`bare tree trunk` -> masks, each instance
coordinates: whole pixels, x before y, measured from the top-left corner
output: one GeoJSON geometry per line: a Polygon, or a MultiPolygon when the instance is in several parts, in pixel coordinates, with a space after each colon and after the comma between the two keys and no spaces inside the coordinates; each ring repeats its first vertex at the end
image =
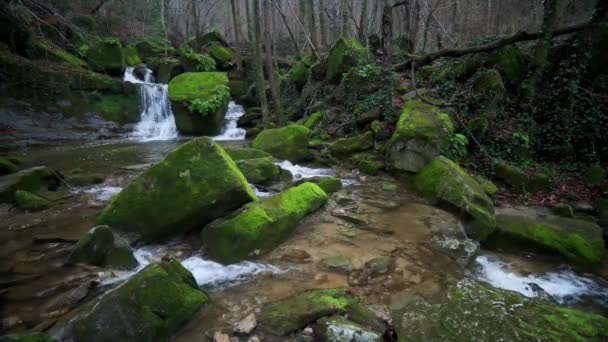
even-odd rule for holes
{"type": "Polygon", "coordinates": [[[325,7],[325,0],[319,0],[319,23],[321,34],[321,43],[322,47],[329,47],[328,30],[328,25],[327,21],[328,19],[325,12],[326,8],[325,7]]]}
{"type": "Polygon", "coordinates": [[[252,17],[251,0],[245,0],[246,8],[246,15],[248,38],[250,43],[254,43],[255,39],[254,34],[254,30],[252,27],[252,17]]]}
{"type": "Polygon", "coordinates": [[[374,3],[373,11],[372,12],[371,23],[369,27],[373,27],[374,29],[373,33],[374,32],[378,32],[377,29],[377,21],[379,14],[380,16],[380,11],[381,1],[376,0],[374,3]]]}
{"type": "Polygon", "coordinates": [[[369,5],[368,0],[363,0],[362,4],[360,20],[358,36],[359,36],[359,40],[363,42],[367,42],[368,29],[369,23],[368,25],[369,19],[368,9],[369,5]]]}
{"type": "Polygon", "coordinates": [[[240,52],[240,41],[239,32],[240,22],[236,2],[236,0],[231,0],[231,10],[233,19],[233,23],[235,42],[236,46],[235,47],[236,54],[237,70],[240,71],[242,70],[242,62],[240,52]]]}
{"type": "Polygon", "coordinates": [[[270,0],[264,0],[263,6],[264,12],[264,30],[266,59],[265,60],[267,75],[269,81],[271,94],[273,99],[275,119],[278,126],[282,126],[282,119],[281,117],[282,113],[279,84],[278,83],[277,77],[275,77],[275,71],[273,62],[272,47],[270,9],[270,0]]]}
{"type": "Polygon", "coordinates": [[[350,24],[348,0],[341,0],[340,13],[342,26],[341,27],[341,35],[346,38],[349,34],[350,28],[350,24]]]}
{"type": "Polygon", "coordinates": [[[318,49],[319,45],[318,27],[317,26],[316,14],[314,0],[307,0],[308,4],[309,29],[310,34],[312,43],[314,45],[315,49],[318,49]]]}
{"type": "Polygon", "coordinates": [[[264,78],[263,58],[262,45],[263,44],[260,23],[262,19],[260,12],[260,0],[253,0],[253,24],[255,40],[255,53],[256,75],[256,88],[262,111],[262,119],[264,127],[268,127],[269,122],[268,107],[268,102],[266,94],[266,86],[264,78]]]}
{"type": "Polygon", "coordinates": [[[300,56],[300,50],[298,42],[290,26],[286,16],[283,11],[282,6],[282,2],[279,0],[272,0],[275,7],[276,8],[279,15],[282,19],[287,30],[290,38],[294,46],[295,52],[298,57],[300,56]]]}
{"type": "MultiPolygon", "coordinates": [[[[168,33],[166,22],[166,7],[165,0],[160,0],[160,7],[161,14],[160,12],[161,20],[161,24],[165,38],[165,39],[168,43],[169,40],[168,33]]],[[[167,45],[169,44],[164,44],[165,48],[164,51],[166,57],[167,54],[167,45]]]]}
{"type": "Polygon", "coordinates": [[[383,0],[382,23],[381,27],[382,35],[383,57],[383,63],[387,68],[392,64],[393,50],[393,7],[390,0],[383,0]]]}

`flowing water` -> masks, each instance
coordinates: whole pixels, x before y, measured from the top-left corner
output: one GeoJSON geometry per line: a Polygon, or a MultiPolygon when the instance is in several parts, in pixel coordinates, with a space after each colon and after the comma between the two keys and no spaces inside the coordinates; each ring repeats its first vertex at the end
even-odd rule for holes
{"type": "Polygon", "coordinates": [[[125,70],[124,81],[137,84],[139,89],[141,113],[141,118],[134,128],[131,137],[140,141],[171,140],[177,138],[178,135],[174,115],[171,108],[168,91],[168,85],[154,83],[154,78],[150,69],[146,69],[143,82],[134,75],[134,68],[130,67],[125,70]]]}
{"type": "Polygon", "coordinates": [[[213,138],[213,140],[218,141],[240,141],[245,140],[246,130],[238,127],[238,120],[245,114],[245,110],[243,106],[239,105],[232,101],[229,104],[227,112],[224,120],[225,124],[222,130],[222,134],[219,135],[213,138]]]}

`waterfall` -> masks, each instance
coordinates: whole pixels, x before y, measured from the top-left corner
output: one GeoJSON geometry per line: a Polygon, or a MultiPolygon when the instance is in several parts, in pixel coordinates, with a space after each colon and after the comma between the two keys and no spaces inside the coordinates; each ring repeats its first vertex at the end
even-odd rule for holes
{"type": "Polygon", "coordinates": [[[140,122],[136,124],[131,137],[142,141],[165,140],[175,139],[178,135],[174,116],[172,111],[168,93],[168,84],[155,84],[151,69],[147,69],[143,81],[137,78],[134,74],[134,68],[130,67],[126,69],[124,76],[124,81],[137,84],[139,90],[141,107],[140,122]]]}
{"type": "Polygon", "coordinates": [[[243,106],[238,105],[234,102],[230,102],[228,108],[225,118],[225,122],[224,127],[222,130],[222,134],[217,136],[213,138],[213,140],[220,141],[227,141],[244,140],[246,135],[245,129],[239,128],[237,127],[238,121],[245,113],[243,106]]]}

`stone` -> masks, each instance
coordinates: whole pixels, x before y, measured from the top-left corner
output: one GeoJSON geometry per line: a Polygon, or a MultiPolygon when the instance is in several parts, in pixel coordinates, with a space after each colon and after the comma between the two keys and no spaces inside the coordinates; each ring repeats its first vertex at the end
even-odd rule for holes
{"type": "Polygon", "coordinates": [[[156,264],[152,264],[112,290],[95,299],[74,317],[65,328],[66,338],[76,341],[89,341],[93,342],[112,341],[163,341],[168,339],[175,333],[204,305],[209,301],[208,295],[198,287],[192,274],[175,259],[170,259],[156,264]]]}
{"type": "Polygon", "coordinates": [[[308,118],[306,118],[302,124],[306,127],[311,130],[315,129],[321,122],[323,119],[323,114],[320,112],[316,112],[311,114],[308,118]]]}
{"type": "Polygon", "coordinates": [[[213,338],[213,342],[231,342],[230,340],[230,336],[220,331],[218,331],[214,333],[213,338]]]}
{"type": "Polygon", "coordinates": [[[340,255],[336,256],[328,257],[324,258],[319,261],[319,264],[322,269],[326,271],[345,274],[349,274],[353,269],[354,267],[351,259],[345,256],[340,255]]]}
{"type": "Polygon", "coordinates": [[[128,66],[135,66],[140,65],[143,63],[135,46],[133,45],[128,45],[123,48],[123,53],[125,61],[125,65],[128,66]]]}
{"type": "Polygon", "coordinates": [[[327,202],[329,196],[318,186],[311,183],[305,183],[296,187],[291,188],[272,197],[245,205],[242,209],[226,217],[215,221],[204,228],[201,233],[202,240],[205,252],[213,259],[225,263],[235,263],[272,249],[286,238],[298,225],[303,218],[317,210],[327,202]]]}
{"type": "Polygon", "coordinates": [[[285,253],[281,256],[281,260],[288,261],[286,262],[301,263],[307,263],[311,262],[311,257],[309,253],[304,250],[300,249],[291,249],[285,253]]]}
{"type": "Polygon", "coordinates": [[[327,342],[343,341],[356,342],[380,342],[382,336],[380,331],[376,331],[369,329],[362,325],[357,324],[346,319],[340,316],[334,316],[330,317],[325,317],[320,319],[315,326],[316,337],[318,341],[327,342]]]}
{"type": "Polygon", "coordinates": [[[225,150],[231,158],[235,161],[252,159],[267,158],[272,158],[272,155],[263,151],[251,148],[236,148],[224,147],[225,150]]]}
{"type": "Polygon", "coordinates": [[[346,157],[355,153],[367,151],[373,147],[373,133],[369,131],[355,137],[347,138],[343,138],[339,139],[334,142],[328,147],[332,155],[336,157],[346,157]]]}
{"type": "Polygon", "coordinates": [[[366,199],[365,198],[364,203],[370,206],[381,209],[395,209],[400,207],[402,205],[397,201],[390,200],[376,199],[366,199]]]}
{"type": "Polygon", "coordinates": [[[223,46],[219,44],[210,44],[206,49],[208,52],[210,57],[214,59],[216,63],[219,70],[228,70],[233,68],[235,64],[236,55],[235,51],[227,47],[223,46]]]}
{"type": "Polygon", "coordinates": [[[510,45],[500,49],[488,57],[486,61],[488,65],[500,72],[505,84],[509,86],[516,86],[522,83],[527,75],[528,71],[529,57],[516,45],[510,45]]]}
{"type": "Polygon", "coordinates": [[[50,206],[50,202],[46,199],[35,194],[25,191],[21,190],[17,190],[14,195],[17,205],[22,209],[28,211],[40,211],[46,209],[50,206]]]}
{"type": "Polygon", "coordinates": [[[206,224],[247,203],[255,200],[256,196],[249,184],[234,162],[220,146],[208,138],[199,138],[185,143],[171,152],[161,161],[133,180],[120,192],[104,210],[98,220],[99,225],[107,225],[118,231],[138,234],[140,239],[149,242],[158,241],[202,228],[206,224]]]}
{"type": "Polygon", "coordinates": [[[353,155],[350,159],[356,168],[360,171],[365,174],[374,176],[378,174],[382,170],[386,169],[386,164],[384,158],[373,152],[369,152],[365,153],[361,153],[353,155]]]}
{"type": "Polygon", "coordinates": [[[418,100],[411,100],[406,105],[403,110],[392,137],[387,145],[387,165],[389,169],[400,171],[414,172],[418,172],[432,160],[439,155],[440,151],[446,148],[449,144],[454,132],[454,125],[448,114],[443,112],[437,107],[418,100]]]}
{"type": "Polygon", "coordinates": [[[106,256],[105,261],[105,266],[115,269],[127,270],[131,270],[136,268],[139,264],[131,248],[127,246],[120,246],[114,248],[110,250],[106,256]]]}
{"type": "Polygon", "coordinates": [[[159,40],[144,40],[137,42],[134,46],[137,51],[139,56],[144,63],[149,63],[153,61],[153,58],[160,58],[165,57],[166,53],[173,54],[175,51],[175,49],[164,42],[159,40]]]}
{"type": "Polygon", "coordinates": [[[310,130],[304,126],[298,125],[292,125],[281,128],[264,130],[252,141],[252,148],[261,150],[270,154],[274,157],[280,159],[288,160],[292,162],[298,162],[304,160],[309,156],[308,145],[310,141],[310,130]]]}
{"type": "Polygon", "coordinates": [[[339,83],[341,80],[343,75],[351,69],[356,66],[360,59],[364,58],[367,53],[366,49],[355,39],[343,38],[339,38],[330,51],[325,62],[326,80],[332,83],[339,83]]]}
{"type": "Polygon", "coordinates": [[[169,84],[169,96],[171,101],[177,128],[180,133],[190,135],[201,135],[214,136],[220,134],[224,123],[225,114],[227,109],[230,96],[228,85],[229,82],[226,74],[219,72],[187,72],[179,75],[171,80],[169,84]]]}
{"type": "Polygon", "coordinates": [[[357,225],[366,226],[364,225],[369,225],[369,221],[368,221],[367,217],[360,215],[348,212],[342,209],[337,209],[332,211],[332,216],[339,218],[347,222],[357,225]]]}
{"type": "Polygon", "coordinates": [[[78,241],[70,255],[68,261],[69,264],[83,263],[98,266],[108,266],[120,269],[133,269],[137,267],[138,263],[133,254],[132,250],[126,246],[116,246],[114,234],[109,226],[97,226],[90,229],[85,236],[78,241]]]}
{"type": "Polygon", "coordinates": [[[499,161],[495,166],[495,174],[498,179],[506,183],[511,188],[516,191],[521,193],[530,192],[532,193],[540,191],[545,191],[550,189],[550,180],[547,175],[540,173],[528,175],[528,174],[519,168],[503,161],[499,161]]]}
{"type": "Polygon", "coordinates": [[[0,176],[1,176],[17,172],[18,168],[18,166],[16,165],[8,159],[4,157],[0,156],[0,176]]]}
{"type": "Polygon", "coordinates": [[[498,189],[496,185],[491,181],[481,176],[477,175],[474,178],[483,188],[486,194],[492,199],[494,199],[498,191],[498,189]]]}
{"type": "Polygon", "coordinates": [[[392,262],[390,257],[380,257],[369,260],[365,263],[364,268],[368,270],[368,273],[370,277],[374,278],[388,273],[392,262]]]}
{"type": "Polygon", "coordinates": [[[123,74],[126,66],[125,63],[125,58],[122,43],[116,38],[107,38],[101,39],[92,42],[86,52],[86,59],[89,65],[94,71],[118,76],[123,74]]]}
{"type": "Polygon", "coordinates": [[[148,66],[153,70],[155,77],[156,82],[164,84],[169,84],[172,79],[185,71],[183,66],[179,59],[175,58],[167,57],[163,57],[161,58],[155,58],[148,63],[148,66]]]}
{"type": "Polygon", "coordinates": [[[480,250],[480,243],[471,239],[440,236],[434,236],[431,240],[431,246],[436,249],[449,256],[459,264],[463,269],[469,266],[476,258],[480,250]]]}
{"type": "Polygon", "coordinates": [[[281,174],[280,169],[273,161],[272,158],[258,158],[254,159],[244,159],[236,161],[236,165],[250,183],[255,184],[263,185],[279,179],[281,174]]]}
{"type": "Polygon", "coordinates": [[[240,334],[249,334],[256,328],[257,324],[257,320],[255,314],[250,314],[240,321],[234,325],[233,330],[235,333],[240,334]]]}
{"type": "Polygon", "coordinates": [[[293,185],[297,185],[308,182],[316,184],[324,190],[328,195],[336,192],[342,189],[343,186],[340,178],[334,177],[314,177],[310,178],[307,178],[296,181],[293,185]]]}
{"type": "Polygon", "coordinates": [[[417,189],[424,193],[432,196],[466,212],[474,221],[465,227],[468,235],[476,240],[483,241],[496,229],[496,219],[493,201],[487,196],[483,188],[469,175],[454,162],[442,156],[436,158],[430,163],[415,177],[414,182],[417,189]]]}
{"type": "Polygon", "coordinates": [[[473,85],[473,90],[476,95],[483,98],[493,100],[500,99],[506,94],[506,90],[501,76],[499,72],[493,69],[484,71],[479,74],[473,85]]]}
{"type": "Polygon", "coordinates": [[[0,178],[0,202],[11,203],[15,200],[14,196],[17,190],[25,191],[36,194],[50,190],[55,190],[60,184],[60,180],[55,172],[51,171],[49,168],[41,166],[23,170],[1,177],[0,178]]]}
{"type": "Polygon", "coordinates": [[[103,183],[105,180],[103,175],[99,174],[79,174],[77,175],[71,176],[67,178],[66,182],[72,186],[82,187],[99,184],[103,183]]]}
{"type": "Polygon", "coordinates": [[[290,81],[299,89],[301,89],[305,86],[308,81],[308,71],[312,65],[312,61],[310,57],[304,57],[296,62],[290,72],[289,77],[290,81]]]}

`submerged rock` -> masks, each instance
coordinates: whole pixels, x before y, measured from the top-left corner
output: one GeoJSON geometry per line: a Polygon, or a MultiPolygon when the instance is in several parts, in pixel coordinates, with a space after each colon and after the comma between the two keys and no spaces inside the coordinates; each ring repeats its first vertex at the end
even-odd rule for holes
{"type": "Polygon", "coordinates": [[[250,314],[234,325],[233,330],[235,333],[242,334],[248,334],[250,333],[256,328],[257,324],[257,319],[255,314],[250,314]]]}
{"type": "Polygon", "coordinates": [[[415,178],[415,184],[419,191],[429,194],[458,208],[468,213],[473,219],[473,223],[467,226],[467,232],[469,236],[478,240],[484,240],[496,229],[496,220],[493,201],[487,196],[483,188],[469,175],[454,162],[442,156],[436,158],[422,170],[415,178]]]}
{"type": "Polygon", "coordinates": [[[114,234],[110,228],[106,226],[96,226],[91,229],[76,245],[69,258],[68,263],[72,264],[79,263],[84,263],[99,266],[108,266],[123,269],[132,269],[137,267],[138,263],[133,254],[132,250],[127,246],[116,246],[114,234]]]}
{"type": "Polygon", "coordinates": [[[412,303],[402,310],[396,318],[396,328],[400,338],[409,341],[511,341],[515,342],[520,341],[605,341],[608,337],[608,318],[597,315],[554,305],[548,302],[526,298],[517,293],[493,288],[491,286],[468,280],[463,280],[448,290],[447,296],[438,302],[419,300],[412,303]]]}
{"type": "Polygon", "coordinates": [[[169,84],[169,94],[173,107],[177,129],[183,134],[215,136],[221,133],[230,96],[228,86],[228,78],[225,73],[215,72],[192,72],[182,74],[172,79],[169,84]]]}
{"type": "Polygon", "coordinates": [[[310,139],[310,130],[304,126],[300,125],[291,125],[282,128],[274,129],[268,129],[261,132],[255,139],[252,144],[253,148],[269,153],[276,158],[288,160],[292,162],[297,162],[306,159],[309,155],[308,146],[310,139]]]}
{"type": "Polygon", "coordinates": [[[126,232],[137,233],[144,241],[156,241],[198,229],[217,218],[243,205],[257,199],[244,176],[238,169],[235,163],[221,147],[208,138],[198,138],[182,145],[168,154],[166,158],[133,180],[103,211],[98,221],[100,225],[107,225],[114,229],[126,232]]]}
{"type": "Polygon", "coordinates": [[[362,325],[357,324],[346,319],[340,316],[333,316],[327,318],[325,317],[320,319],[315,326],[316,337],[318,341],[327,342],[347,341],[350,342],[378,342],[382,341],[380,333],[369,329],[362,325]]]}
{"type": "Polygon", "coordinates": [[[587,221],[557,217],[541,218],[534,218],[522,216],[516,216],[498,215],[497,220],[497,231],[490,237],[488,244],[493,247],[513,251],[558,253],[567,259],[580,264],[596,264],[600,263],[604,254],[604,245],[602,229],[596,225],[587,221]]]}
{"type": "Polygon", "coordinates": [[[255,184],[266,184],[269,182],[279,179],[281,174],[280,168],[274,164],[272,158],[257,158],[255,159],[245,159],[237,160],[236,164],[249,182],[255,184]]]}
{"type": "Polygon", "coordinates": [[[24,210],[29,211],[40,211],[45,209],[49,207],[50,203],[48,200],[37,195],[26,191],[20,190],[15,191],[15,200],[18,206],[24,210]]]}
{"type": "Polygon", "coordinates": [[[327,290],[317,290],[307,291],[282,300],[271,303],[264,306],[259,318],[259,328],[271,334],[278,336],[284,336],[302,329],[323,317],[327,317],[337,315],[348,315],[350,321],[366,326],[378,331],[382,330],[383,326],[371,311],[360,304],[357,298],[347,293],[347,291],[342,289],[329,289],[327,290]]]}
{"type": "Polygon", "coordinates": [[[315,211],[327,202],[329,196],[318,186],[311,183],[306,183],[297,187],[291,188],[273,197],[246,205],[242,209],[230,216],[216,221],[205,227],[202,231],[201,235],[205,251],[213,259],[226,263],[238,262],[258,253],[268,251],[284,240],[297,226],[304,217],[315,211]]]}
{"type": "Polygon", "coordinates": [[[408,102],[404,108],[394,133],[387,146],[387,163],[389,168],[396,170],[412,172],[418,172],[434,158],[438,156],[441,150],[445,148],[449,143],[454,131],[454,126],[448,114],[441,112],[439,108],[418,100],[412,100],[408,102]]]}
{"type": "Polygon", "coordinates": [[[57,175],[48,168],[41,166],[23,170],[1,177],[0,178],[0,202],[9,203],[15,201],[15,193],[19,190],[26,191],[35,194],[55,189],[60,185],[60,180],[57,175]]]}
{"type": "Polygon", "coordinates": [[[208,300],[207,294],[199,289],[192,274],[176,260],[170,260],[149,266],[124,283],[95,300],[71,321],[66,329],[66,339],[71,339],[75,341],[163,341],[168,339],[202,307],[208,300]]]}

